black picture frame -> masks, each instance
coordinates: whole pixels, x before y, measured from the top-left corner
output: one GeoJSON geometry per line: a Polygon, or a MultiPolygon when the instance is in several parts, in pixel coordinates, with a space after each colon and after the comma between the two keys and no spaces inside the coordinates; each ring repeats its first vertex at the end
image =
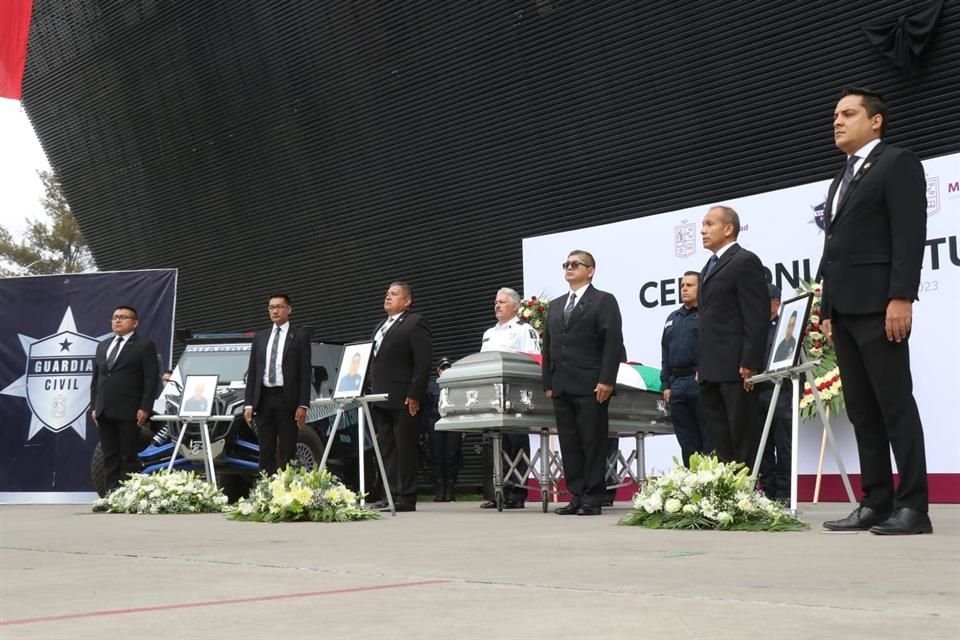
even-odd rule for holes
{"type": "Polygon", "coordinates": [[[797,365],[804,339],[804,333],[808,320],[813,298],[809,292],[782,302],[777,320],[776,328],[767,361],[767,372],[779,371],[797,365]]]}

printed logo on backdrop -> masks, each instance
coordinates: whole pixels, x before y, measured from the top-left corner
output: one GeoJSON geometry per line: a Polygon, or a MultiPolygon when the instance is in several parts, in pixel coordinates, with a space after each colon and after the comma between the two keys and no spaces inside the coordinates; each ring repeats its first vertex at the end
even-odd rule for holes
{"type": "Polygon", "coordinates": [[[694,223],[689,223],[684,220],[683,223],[674,227],[674,240],[675,256],[681,258],[686,258],[692,256],[696,251],[696,227],[694,223]]]}
{"type": "Polygon", "coordinates": [[[939,188],[940,186],[939,177],[934,177],[932,178],[927,178],[926,183],[927,187],[926,191],[927,209],[927,217],[932,216],[940,211],[940,193],[939,188]]]}
{"type": "Polygon", "coordinates": [[[825,230],[825,218],[826,200],[817,205],[812,207],[811,208],[814,214],[812,222],[821,230],[825,230]]]}
{"type": "Polygon", "coordinates": [[[27,437],[28,441],[44,429],[57,433],[71,428],[86,440],[86,416],[90,401],[90,391],[94,361],[99,338],[77,332],[71,308],[67,307],[57,332],[42,338],[33,338],[22,334],[18,335],[25,355],[25,374],[1,390],[0,394],[25,398],[32,415],[27,437]]]}

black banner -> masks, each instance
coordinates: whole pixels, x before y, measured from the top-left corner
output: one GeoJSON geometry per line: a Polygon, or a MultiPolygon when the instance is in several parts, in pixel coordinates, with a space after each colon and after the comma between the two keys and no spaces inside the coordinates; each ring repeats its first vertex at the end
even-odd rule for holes
{"type": "Polygon", "coordinates": [[[88,467],[97,441],[96,426],[89,417],[90,385],[96,345],[111,334],[111,314],[118,305],[128,305],[138,310],[139,324],[136,332],[154,341],[165,367],[170,363],[177,274],[175,269],[6,278],[0,281],[0,492],[61,492],[94,491],[88,467]]]}

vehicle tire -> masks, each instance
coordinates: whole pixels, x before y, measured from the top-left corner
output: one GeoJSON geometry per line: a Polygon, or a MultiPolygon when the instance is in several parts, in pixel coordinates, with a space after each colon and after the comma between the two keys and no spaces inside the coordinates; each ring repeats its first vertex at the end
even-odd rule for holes
{"type": "Polygon", "coordinates": [[[90,465],[91,478],[95,489],[99,497],[105,497],[106,493],[106,482],[104,472],[104,462],[101,444],[98,442],[93,452],[90,465]]]}
{"type": "Polygon", "coordinates": [[[323,440],[320,435],[310,427],[306,426],[298,430],[298,439],[296,447],[295,457],[304,468],[309,469],[316,468],[321,462],[325,448],[323,440]]]}
{"type": "Polygon", "coordinates": [[[232,505],[242,498],[248,497],[255,481],[254,477],[237,474],[225,474],[219,478],[222,491],[232,505]]]}

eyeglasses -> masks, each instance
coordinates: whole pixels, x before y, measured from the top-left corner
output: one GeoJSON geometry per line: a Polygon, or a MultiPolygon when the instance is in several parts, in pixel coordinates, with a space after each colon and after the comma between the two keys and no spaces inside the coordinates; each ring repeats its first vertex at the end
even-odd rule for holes
{"type": "Polygon", "coordinates": [[[268,305],[268,310],[280,310],[286,308],[288,308],[288,305],[284,304],[281,304],[277,305],[268,305]]]}
{"type": "Polygon", "coordinates": [[[588,264],[577,261],[568,261],[561,264],[563,270],[572,269],[579,269],[581,266],[589,268],[593,266],[588,264]]]}
{"type": "Polygon", "coordinates": [[[112,320],[116,321],[117,320],[131,320],[136,319],[136,317],[131,315],[121,315],[117,314],[112,316],[112,320]]]}

